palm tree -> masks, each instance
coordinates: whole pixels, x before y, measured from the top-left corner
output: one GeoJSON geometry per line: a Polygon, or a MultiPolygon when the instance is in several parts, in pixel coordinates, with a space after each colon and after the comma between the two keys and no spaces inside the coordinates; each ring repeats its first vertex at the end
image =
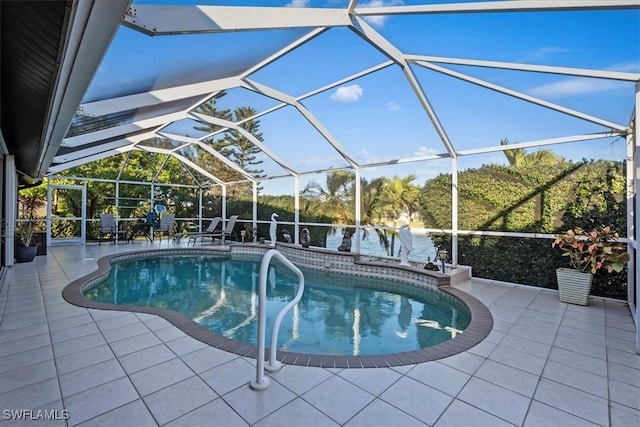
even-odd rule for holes
{"type": "Polygon", "coordinates": [[[418,208],[420,188],[411,183],[417,179],[414,175],[409,175],[403,178],[395,176],[390,180],[386,180],[382,188],[382,196],[384,207],[392,212],[395,219],[403,213],[407,213],[410,219],[418,208]]]}
{"type": "MultiPolygon", "coordinates": [[[[384,247],[388,255],[393,255],[393,240],[394,232],[382,229],[384,225],[385,213],[394,205],[400,206],[399,212],[408,212],[411,216],[417,208],[420,189],[410,183],[416,179],[412,174],[404,178],[394,177],[391,181],[383,177],[376,178],[369,182],[365,179],[361,178],[361,215],[360,224],[364,226],[373,226],[382,247],[384,247]]],[[[355,224],[354,198],[355,194],[355,173],[349,170],[342,170],[327,173],[325,186],[315,182],[309,182],[301,194],[306,198],[322,202],[322,213],[333,217],[336,223],[355,224]]],[[[363,239],[368,236],[366,228],[363,233],[363,239]]]]}
{"type": "MultiPolygon", "coordinates": [[[[539,150],[528,154],[524,148],[513,148],[515,149],[504,150],[503,152],[511,166],[519,167],[520,166],[543,165],[549,165],[554,164],[562,160],[562,158],[549,150],[539,150]]],[[[500,142],[503,146],[509,145],[509,140],[507,138],[503,138],[500,142]]]]}
{"type": "MultiPolygon", "coordinates": [[[[390,233],[386,230],[378,227],[384,226],[384,211],[386,202],[383,197],[383,190],[387,182],[386,177],[378,177],[369,182],[364,179],[361,182],[361,224],[375,226],[374,230],[378,237],[380,245],[385,249],[387,255],[391,255],[391,243],[389,239],[390,233]]],[[[366,229],[363,230],[363,240],[368,234],[366,229]]]]}
{"type": "Polygon", "coordinates": [[[318,214],[326,215],[332,217],[336,223],[350,223],[354,222],[353,207],[355,172],[348,170],[340,170],[327,173],[324,186],[314,181],[308,183],[302,191],[302,196],[308,199],[318,201],[318,214]]]}
{"type": "MultiPolygon", "coordinates": [[[[523,164],[526,152],[523,148],[516,148],[514,149],[504,150],[503,152],[508,161],[511,166],[519,166],[523,164]]],[[[509,144],[509,140],[507,138],[503,138],[500,142],[501,145],[505,146],[509,144]]]]}

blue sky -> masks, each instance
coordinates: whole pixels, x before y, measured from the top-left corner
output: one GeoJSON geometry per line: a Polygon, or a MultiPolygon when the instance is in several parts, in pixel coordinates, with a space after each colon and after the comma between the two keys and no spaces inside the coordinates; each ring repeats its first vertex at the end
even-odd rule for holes
{"type": "MultiPolygon", "coordinates": [[[[471,14],[388,17],[384,19],[369,19],[369,23],[403,53],[620,71],[640,73],[640,10],[621,11],[471,14]]],[[[150,38],[124,28],[119,31],[85,100],[158,88],[184,80],[222,77],[236,72],[304,33],[300,30],[271,32],[159,37],[150,38]]],[[[445,149],[399,67],[393,66],[302,101],[354,159],[363,163],[383,161],[420,154],[443,153],[445,149]]],[[[517,142],[604,131],[602,127],[533,105],[414,65],[412,69],[454,146],[461,150],[497,145],[502,137],[517,142]]],[[[348,29],[335,27],[249,78],[293,96],[297,96],[387,60],[385,56],[348,29]]],[[[623,125],[628,124],[634,101],[634,83],[462,66],[445,65],[450,69],[623,125]]],[[[296,111],[288,108],[260,118],[264,142],[298,170],[313,170],[346,164],[328,144],[296,111]]],[[[608,139],[594,142],[546,146],[566,158],[624,158],[625,142],[608,139]]],[[[451,171],[447,161],[408,164],[363,171],[365,177],[415,174],[417,185],[439,173],[451,171]]],[[[274,101],[241,89],[233,89],[219,102],[222,109],[250,105],[260,111],[274,105],[274,101]]],[[[346,1],[255,1],[241,2],[245,5],[282,6],[343,7],[346,1]]],[[[462,169],[493,162],[505,163],[502,152],[460,159],[462,169]]],[[[267,192],[292,192],[292,187],[274,182],[264,184],[267,192]]],[[[372,6],[426,3],[418,1],[375,1],[359,3],[372,6]]],[[[233,1],[201,1],[189,3],[235,5],[233,1]]],[[[265,161],[264,166],[268,173],[279,173],[273,162],[265,161]]],[[[323,182],[324,174],[310,177],[323,182]]]]}

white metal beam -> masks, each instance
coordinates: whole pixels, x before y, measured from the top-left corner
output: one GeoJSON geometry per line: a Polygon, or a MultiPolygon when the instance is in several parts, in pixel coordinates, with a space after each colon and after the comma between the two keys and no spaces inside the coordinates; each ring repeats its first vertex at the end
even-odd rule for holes
{"type": "MultiPolygon", "coordinates": [[[[636,304],[638,268],[640,267],[638,260],[638,244],[636,226],[636,205],[635,200],[637,196],[637,175],[636,170],[638,163],[634,132],[630,132],[626,140],[626,151],[627,155],[626,162],[626,206],[627,210],[626,225],[626,237],[628,241],[627,249],[630,255],[630,259],[627,267],[627,301],[637,330],[638,324],[638,304],[636,304]]],[[[636,341],[637,350],[640,351],[640,334],[637,334],[636,341]]],[[[631,130],[635,127],[633,117],[630,124],[631,130]]]]}
{"type": "Polygon", "coordinates": [[[376,72],[391,66],[396,62],[389,60],[361,71],[353,74],[344,78],[337,80],[324,86],[313,90],[295,98],[298,101],[300,101],[315,95],[326,91],[344,84],[362,77],[376,72]]]}
{"type": "MultiPolygon", "coordinates": [[[[162,163],[154,175],[151,180],[151,182],[155,184],[158,180],[158,177],[171,157],[172,157],[172,154],[165,154],[165,157],[162,163]]],[[[177,157],[173,156],[173,157],[177,159],[177,157]]]]}
{"type": "Polygon", "coordinates": [[[352,20],[353,25],[351,28],[366,41],[386,55],[400,66],[409,84],[418,98],[418,99],[451,157],[455,157],[455,150],[445,130],[437,116],[421,86],[412,71],[402,52],[376,31],[361,18],[355,17],[352,20]]]}
{"type": "MultiPolygon", "coordinates": [[[[387,61],[380,64],[369,68],[360,72],[355,73],[349,76],[331,83],[320,88],[318,88],[294,98],[297,102],[315,95],[361,77],[375,72],[395,64],[393,61],[387,61]]],[[[259,112],[252,116],[236,122],[239,125],[250,120],[254,120],[261,117],[290,105],[289,103],[285,102],[274,106],[266,110],[259,112]]],[[[214,135],[226,131],[226,128],[222,128],[214,133],[214,135]]]]}
{"type": "Polygon", "coordinates": [[[155,147],[143,146],[138,146],[138,149],[145,151],[173,156],[181,162],[197,171],[215,182],[220,185],[225,185],[225,183],[217,177],[208,171],[181,155],[170,150],[155,147]]]}
{"type": "MultiPolygon", "coordinates": [[[[102,152],[113,153],[113,150],[130,145],[132,146],[141,141],[151,138],[155,136],[154,131],[136,135],[114,141],[93,146],[67,153],[58,155],[53,159],[55,163],[61,163],[73,161],[88,156],[94,156],[102,152]]],[[[111,154],[103,156],[107,157],[111,154]]]]}
{"type": "Polygon", "coordinates": [[[283,93],[267,86],[247,79],[245,79],[246,88],[261,93],[269,97],[283,102],[295,107],[305,118],[346,161],[352,166],[356,166],[357,162],[351,157],[347,151],[338,141],[307,108],[291,96],[283,93]]]}
{"type": "Polygon", "coordinates": [[[247,77],[268,65],[300,46],[308,42],[321,34],[328,29],[323,27],[321,28],[315,28],[303,36],[256,64],[238,76],[241,77],[247,77]]]}
{"type": "Polygon", "coordinates": [[[450,154],[446,152],[441,153],[436,153],[427,155],[415,156],[406,157],[392,160],[376,162],[364,163],[360,165],[362,169],[386,166],[397,164],[411,163],[420,162],[431,160],[436,160],[448,158],[451,158],[450,154]]]}
{"type": "Polygon", "coordinates": [[[0,170],[3,188],[3,199],[0,205],[1,212],[0,216],[3,222],[1,226],[4,229],[0,231],[3,240],[1,244],[3,250],[1,252],[4,257],[2,265],[9,267],[14,266],[14,249],[15,225],[18,218],[17,212],[18,202],[18,179],[14,155],[5,155],[0,157],[0,170]]]}
{"type": "Polygon", "coordinates": [[[185,172],[189,175],[196,184],[200,187],[202,186],[202,183],[200,181],[188,167],[182,162],[177,159],[180,164],[185,172]]]}
{"type": "Polygon", "coordinates": [[[362,188],[361,169],[358,167],[354,168],[355,178],[355,204],[354,209],[356,233],[355,240],[355,253],[360,254],[361,250],[362,232],[361,228],[362,210],[362,188]]]}
{"type": "Polygon", "coordinates": [[[240,174],[248,180],[254,183],[255,179],[243,169],[223,155],[208,145],[197,139],[185,136],[177,135],[164,132],[159,132],[158,135],[163,136],[172,140],[176,141],[185,142],[189,144],[194,144],[201,148],[210,154],[230,168],[240,174]]]}
{"type": "Polygon", "coordinates": [[[457,153],[461,156],[475,155],[499,151],[505,151],[513,149],[539,147],[567,143],[584,141],[608,138],[625,135],[625,132],[607,132],[605,133],[600,133],[581,135],[577,135],[562,137],[526,142],[512,143],[506,145],[490,146],[477,149],[462,150],[457,153]]]}
{"type": "Polygon", "coordinates": [[[109,157],[114,150],[129,146],[134,146],[131,142],[124,139],[113,141],[114,142],[100,144],[96,146],[59,155],[53,158],[53,163],[66,163],[90,156],[93,157],[102,153],[108,153],[103,157],[109,157]]]}
{"type": "Polygon", "coordinates": [[[451,158],[451,177],[452,181],[451,196],[451,225],[452,229],[450,262],[454,267],[458,265],[459,259],[459,244],[458,240],[459,236],[458,229],[459,231],[459,171],[457,158],[451,158]]]}
{"type": "Polygon", "coordinates": [[[559,112],[596,124],[621,131],[625,131],[628,127],[618,124],[602,119],[571,109],[513,90],[461,73],[430,63],[422,61],[416,63],[424,67],[461,80],[501,93],[559,112]]]}
{"type": "MultiPolygon", "coordinates": [[[[124,160],[121,164],[121,166],[116,177],[116,181],[120,181],[121,177],[126,165],[127,165],[131,156],[132,151],[128,151],[130,152],[127,152],[124,160]]],[[[120,187],[116,187],[116,191],[118,188],[120,187]]]]}
{"type": "Polygon", "coordinates": [[[355,9],[357,6],[358,0],[349,0],[349,3],[347,7],[348,12],[351,16],[354,13],[355,9]]]}
{"type": "Polygon", "coordinates": [[[297,172],[274,152],[260,141],[254,136],[236,123],[218,118],[199,113],[192,112],[191,115],[198,120],[208,123],[224,127],[224,128],[233,129],[239,132],[274,161],[280,166],[292,175],[297,175],[297,172]]]}
{"type": "Polygon", "coordinates": [[[190,6],[169,6],[136,4],[122,17],[125,25],[149,35],[167,35],[230,32],[250,30],[289,29],[295,28],[348,26],[350,22],[346,9],[324,8],[259,7],[227,6],[208,6],[204,5],[190,6]]]}
{"type": "Polygon", "coordinates": [[[543,11],[595,10],[636,9],[640,7],[637,0],[552,0],[507,0],[503,1],[496,1],[419,5],[379,7],[366,7],[356,8],[354,13],[360,16],[383,15],[418,14],[465,13],[508,12],[543,11]]]}
{"type": "Polygon", "coordinates": [[[640,80],[640,73],[635,73],[621,72],[610,70],[600,70],[564,67],[529,64],[507,62],[493,61],[443,57],[423,55],[406,55],[406,59],[413,62],[420,61],[469,66],[489,68],[503,69],[551,74],[567,75],[581,77],[587,77],[626,81],[634,82],[640,80]]]}
{"type": "MultiPolygon", "coordinates": [[[[525,142],[513,143],[506,146],[504,145],[489,146],[476,149],[462,150],[457,152],[457,156],[461,157],[503,151],[520,148],[527,148],[538,147],[591,140],[609,138],[617,136],[624,136],[626,132],[607,132],[603,133],[576,135],[540,140],[525,142]]],[[[360,165],[363,169],[367,168],[387,166],[397,164],[411,163],[450,158],[449,153],[436,153],[425,155],[404,157],[396,159],[379,162],[365,163],[360,165]]],[[[301,172],[302,176],[307,172],[301,172]]],[[[322,171],[316,171],[312,173],[317,173],[322,171]]]]}
{"type": "Polygon", "coordinates": [[[48,108],[45,131],[42,137],[43,145],[36,168],[37,177],[43,177],[56,154],[72,120],[77,108],[83,97],[110,43],[118,28],[122,14],[126,9],[131,0],[80,0],[73,2],[69,27],[69,34],[63,35],[66,44],[60,62],[56,85],[51,96],[51,102],[48,108]]]}
{"type": "Polygon", "coordinates": [[[178,112],[149,118],[133,122],[133,123],[113,127],[83,134],[65,139],[62,145],[64,147],[76,147],[129,134],[146,130],[155,129],[175,121],[187,118],[189,116],[184,112],[178,112]]]}
{"type": "Polygon", "coordinates": [[[97,154],[90,156],[85,157],[72,161],[53,166],[48,169],[48,175],[55,174],[73,167],[78,166],[98,160],[107,157],[121,154],[136,149],[133,145],[127,145],[126,146],[97,154]]]}
{"type": "Polygon", "coordinates": [[[163,103],[200,96],[208,98],[212,94],[219,91],[239,86],[240,82],[238,77],[230,77],[168,88],[163,89],[153,90],[147,92],[123,96],[85,103],[80,105],[78,113],[86,116],[95,117],[157,105],[163,103]]]}

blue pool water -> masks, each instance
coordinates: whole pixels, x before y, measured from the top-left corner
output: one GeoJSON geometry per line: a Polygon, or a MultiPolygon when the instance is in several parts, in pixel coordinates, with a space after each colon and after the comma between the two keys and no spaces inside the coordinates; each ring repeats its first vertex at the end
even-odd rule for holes
{"type": "MultiPolygon", "coordinates": [[[[336,355],[366,355],[385,354],[415,350],[443,342],[462,332],[470,322],[470,314],[466,307],[449,296],[438,292],[387,281],[303,269],[305,280],[305,291],[302,299],[283,320],[279,335],[278,349],[309,354],[336,355]]],[[[261,258],[199,255],[142,257],[114,263],[108,279],[84,293],[87,298],[99,302],[163,308],[179,312],[214,332],[234,340],[256,345],[257,338],[258,288],[261,258]]],[[[270,267],[267,283],[267,346],[269,346],[271,326],[276,315],[295,295],[298,278],[275,259],[270,267]]]]}

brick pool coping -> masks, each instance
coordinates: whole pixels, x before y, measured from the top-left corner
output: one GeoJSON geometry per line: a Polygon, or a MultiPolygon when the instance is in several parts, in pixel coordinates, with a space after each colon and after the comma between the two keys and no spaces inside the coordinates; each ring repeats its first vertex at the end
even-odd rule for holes
{"type": "MultiPolygon", "coordinates": [[[[367,356],[336,356],[308,354],[284,351],[277,351],[277,360],[285,364],[293,365],[332,368],[370,368],[408,365],[436,360],[455,355],[470,349],[484,340],[492,329],[493,319],[487,307],[471,295],[450,286],[439,287],[442,292],[450,294],[464,304],[471,312],[471,320],[464,332],[445,342],[426,348],[404,352],[367,356]]],[[[136,251],[105,256],[99,259],[97,270],[72,282],[63,289],[62,296],[68,302],[77,306],[94,309],[122,311],[157,315],[165,319],[191,337],[213,347],[246,357],[257,358],[257,346],[235,341],[206,329],[194,321],[179,313],[166,309],[128,305],[116,305],[91,301],[84,296],[83,291],[102,280],[110,272],[112,261],[130,259],[153,255],[182,254],[215,254],[228,253],[219,249],[192,248],[164,249],[146,251],[136,251]]]]}

